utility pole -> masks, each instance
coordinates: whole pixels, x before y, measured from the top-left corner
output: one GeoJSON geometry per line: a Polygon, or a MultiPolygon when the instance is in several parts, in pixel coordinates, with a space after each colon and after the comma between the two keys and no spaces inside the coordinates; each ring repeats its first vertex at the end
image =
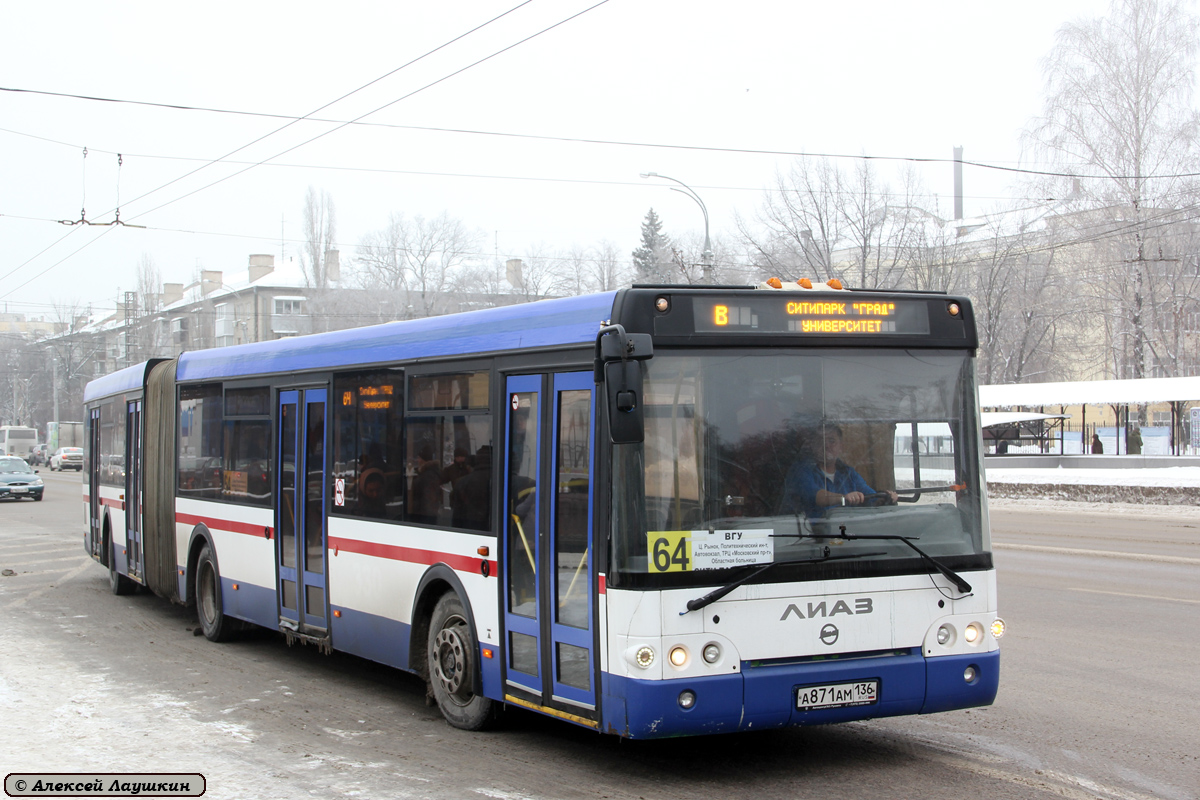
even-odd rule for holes
{"type": "MultiPolygon", "coordinates": [[[[56,350],[52,352],[52,375],[53,397],[53,420],[55,433],[57,437],[60,426],[59,411],[59,378],[58,380],[59,358],[56,350]]],[[[47,444],[50,444],[48,440],[47,444]]]]}

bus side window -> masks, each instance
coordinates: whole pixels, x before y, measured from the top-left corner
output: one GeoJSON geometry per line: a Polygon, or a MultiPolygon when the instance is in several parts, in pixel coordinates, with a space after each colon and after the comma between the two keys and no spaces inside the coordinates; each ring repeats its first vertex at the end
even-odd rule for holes
{"type": "Polygon", "coordinates": [[[403,373],[397,370],[380,370],[372,372],[335,376],[333,398],[333,479],[341,482],[340,504],[336,499],[331,513],[364,518],[398,520],[403,516],[405,492],[403,440],[403,373]]]}

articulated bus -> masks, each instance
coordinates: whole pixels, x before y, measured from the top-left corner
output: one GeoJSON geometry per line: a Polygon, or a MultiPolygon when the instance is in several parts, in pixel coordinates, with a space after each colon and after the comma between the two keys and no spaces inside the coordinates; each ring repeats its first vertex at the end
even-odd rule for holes
{"type": "Polygon", "coordinates": [[[652,286],[195,352],[131,367],[91,382],[86,389],[86,550],[108,570],[114,594],[141,588],[195,608],[205,637],[222,642],[249,625],[279,630],[289,641],[352,654],[420,675],[450,725],[482,729],[505,707],[518,706],[621,737],[645,738],[764,729],[943,711],[991,704],[998,689],[1000,634],[977,409],[974,318],[969,300],[942,294],[815,289],[773,281],[758,287],[652,286]],[[943,441],[936,454],[910,445],[930,429],[943,441]]]}

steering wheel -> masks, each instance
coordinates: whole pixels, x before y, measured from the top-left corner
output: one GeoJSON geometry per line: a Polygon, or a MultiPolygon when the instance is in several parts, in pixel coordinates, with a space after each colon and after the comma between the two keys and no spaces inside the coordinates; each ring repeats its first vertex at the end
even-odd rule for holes
{"type": "Polygon", "coordinates": [[[864,495],[864,506],[875,507],[892,504],[891,497],[888,492],[875,492],[864,495]]]}

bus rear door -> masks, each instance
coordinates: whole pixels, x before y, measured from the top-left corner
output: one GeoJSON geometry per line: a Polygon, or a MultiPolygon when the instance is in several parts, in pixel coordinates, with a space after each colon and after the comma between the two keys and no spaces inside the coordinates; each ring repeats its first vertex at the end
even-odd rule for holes
{"type": "Polygon", "coordinates": [[[142,571],[142,465],[143,461],[142,430],[142,417],[143,401],[139,399],[127,402],[126,447],[126,482],[125,493],[127,574],[140,580],[145,580],[142,571]]]}
{"type": "Polygon", "coordinates": [[[508,377],[507,386],[503,575],[504,593],[506,700],[592,726],[596,726],[594,561],[592,520],[595,397],[592,372],[508,377]]]}
{"type": "Polygon", "coordinates": [[[100,510],[101,505],[100,490],[100,477],[101,455],[100,449],[101,433],[101,407],[88,408],[87,434],[88,438],[88,498],[89,518],[87,551],[94,557],[102,557],[105,561],[111,554],[101,555],[102,540],[100,510]]]}

